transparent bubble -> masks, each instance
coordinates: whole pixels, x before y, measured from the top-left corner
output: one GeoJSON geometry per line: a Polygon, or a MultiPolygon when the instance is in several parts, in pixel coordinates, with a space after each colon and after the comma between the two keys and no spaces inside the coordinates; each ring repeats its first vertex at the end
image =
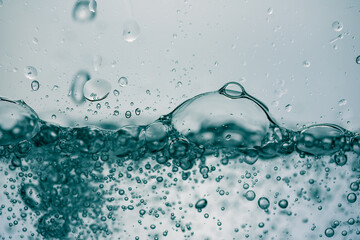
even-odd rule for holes
{"type": "Polygon", "coordinates": [[[325,231],[325,236],[331,238],[329,237],[333,237],[335,233],[333,229],[331,228],[327,228],[325,231]]]}
{"type": "Polygon", "coordinates": [[[254,191],[250,190],[245,193],[245,198],[249,201],[253,201],[255,199],[256,195],[254,191]]]}
{"type": "Polygon", "coordinates": [[[105,80],[99,79],[94,79],[87,81],[84,86],[83,91],[85,98],[90,101],[100,101],[106,98],[109,94],[111,90],[111,86],[109,82],[105,80]]]}
{"type": "Polygon", "coordinates": [[[195,205],[195,208],[198,209],[202,209],[206,207],[207,205],[207,200],[205,199],[201,199],[197,201],[195,205]]]}
{"type": "Polygon", "coordinates": [[[37,69],[35,67],[31,66],[26,66],[28,67],[25,67],[24,71],[25,77],[31,80],[35,80],[37,78],[38,74],[37,69]]]}
{"type": "Polygon", "coordinates": [[[338,32],[342,30],[343,28],[343,24],[342,23],[338,21],[335,21],[332,23],[332,27],[334,31],[338,32]]]}
{"type": "Polygon", "coordinates": [[[305,68],[309,68],[311,64],[310,61],[306,60],[303,61],[303,65],[305,68]]]}
{"type": "Polygon", "coordinates": [[[136,108],[135,110],[135,114],[138,115],[140,115],[141,111],[139,108],[136,108]]]}
{"type": "Polygon", "coordinates": [[[92,12],[89,7],[90,1],[88,0],[77,0],[73,8],[73,10],[72,15],[74,20],[78,22],[88,22],[92,21],[95,17],[96,16],[95,12],[92,12]]]}
{"type": "Polygon", "coordinates": [[[291,112],[292,108],[292,105],[291,104],[287,104],[285,107],[286,112],[291,112]]]}
{"type": "Polygon", "coordinates": [[[118,84],[122,87],[124,87],[128,85],[128,79],[125,77],[120,77],[118,81],[118,84]]]}
{"type": "Polygon", "coordinates": [[[278,204],[280,208],[284,208],[283,209],[287,208],[288,204],[288,201],[285,199],[281,199],[283,200],[280,200],[278,204]]]}
{"type": "Polygon", "coordinates": [[[350,193],[347,195],[347,199],[349,203],[353,203],[356,202],[357,198],[356,194],[354,193],[350,193]]]}
{"type": "Polygon", "coordinates": [[[265,210],[269,208],[270,204],[269,200],[265,197],[261,197],[260,199],[259,197],[258,204],[260,208],[265,210]]]}
{"type": "Polygon", "coordinates": [[[355,61],[356,61],[357,64],[360,64],[360,55],[358,56],[357,56],[355,61]]]}
{"type": "Polygon", "coordinates": [[[132,116],[131,111],[126,111],[125,114],[126,119],[127,118],[131,118],[131,114],[132,116]]]}
{"type": "Polygon", "coordinates": [[[345,106],[347,104],[347,100],[345,99],[341,99],[340,101],[339,99],[338,105],[341,106],[345,106]]]}
{"type": "Polygon", "coordinates": [[[85,83],[90,80],[91,77],[90,76],[88,72],[84,71],[80,71],[75,75],[73,80],[71,86],[69,94],[74,102],[79,104],[85,101],[84,93],[83,91],[85,83]]]}
{"type": "Polygon", "coordinates": [[[39,89],[40,85],[38,81],[36,80],[35,80],[31,82],[31,88],[33,91],[37,91],[39,89]]]}
{"type": "Polygon", "coordinates": [[[355,181],[356,182],[352,182],[350,185],[350,189],[353,191],[358,191],[359,189],[359,183],[355,181]]]}
{"type": "Polygon", "coordinates": [[[123,37],[126,42],[133,42],[137,39],[140,34],[140,27],[136,21],[134,20],[130,20],[125,23],[123,29],[123,37]]]}
{"type": "Polygon", "coordinates": [[[97,4],[96,0],[90,0],[89,5],[89,10],[94,13],[96,12],[97,8],[97,4]]]}

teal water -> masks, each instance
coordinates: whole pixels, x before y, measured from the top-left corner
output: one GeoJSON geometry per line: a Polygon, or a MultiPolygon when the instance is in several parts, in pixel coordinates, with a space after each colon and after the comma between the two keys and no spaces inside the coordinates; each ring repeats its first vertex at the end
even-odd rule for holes
{"type": "Polygon", "coordinates": [[[279,126],[264,103],[247,93],[239,83],[230,82],[217,91],[200,94],[182,103],[173,111],[147,126],[125,126],[116,130],[106,130],[89,126],[73,128],[58,126],[41,120],[25,102],[0,98],[0,150],[2,185],[0,218],[6,225],[4,239],[228,239],[228,235],[235,239],[316,239],[324,238],[345,239],[358,239],[360,235],[359,175],[360,167],[360,138],[359,133],[349,131],[335,124],[318,124],[296,131],[279,126]]]}

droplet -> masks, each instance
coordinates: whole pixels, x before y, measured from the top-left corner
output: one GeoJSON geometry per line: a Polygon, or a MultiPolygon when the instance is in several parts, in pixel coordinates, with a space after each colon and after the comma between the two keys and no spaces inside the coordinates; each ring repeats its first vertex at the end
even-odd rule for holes
{"type": "Polygon", "coordinates": [[[347,199],[349,203],[353,203],[356,202],[357,198],[356,194],[354,193],[350,193],[347,195],[347,199]]]}
{"type": "Polygon", "coordinates": [[[339,106],[343,106],[347,104],[347,100],[346,99],[343,99],[339,100],[338,104],[339,106]]]}
{"type": "Polygon", "coordinates": [[[327,228],[325,231],[325,236],[331,238],[329,237],[333,237],[335,233],[333,229],[331,228],[327,228]]]}
{"type": "Polygon", "coordinates": [[[270,203],[269,200],[265,197],[261,197],[260,199],[259,197],[258,204],[260,208],[265,210],[268,209],[269,205],[270,207],[270,203]]]}
{"type": "Polygon", "coordinates": [[[360,55],[356,57],[356,63],[359,64],[360,64],[360,55]]]}
{"type": "Polygon", "coordinates": [[[245,193],[245,198],[249,201],[253,201],[255,199],[256,195],[254,191],[250,190],[245,193]]]}
{"type": "Polygon", "coordinates": [[[130,20],[125,23],[123,29],[123,37],[126,42],[132,42],[136,40],[140,34],[140,28],[138,24],[135,20],[130,20]]]}
{"type": "Polygon", "coordinates": [[[202,209],[206,207],[207,205],[207,200],[205,199],[201,199],[197,201],[195,205],[195,208],[198,209],[202,209]]]}
{"type": "Polygon", "coordinates": [[[309,68],[311,64],[310,61],[306,60],[303,61],[303,65],[305,68],[309,68]]]}
{"type": "Polygon", "coordinates": [[[128,79],[125,77],[120,77],[118,81],[118,84],[122,87],[124,87],[128,85],[128,79]]]}
{"type": "Polygon", "coordinates": [[[273,13],[273,9],[271,8],[270,7],[267,11],[268,16],[269,15],[272,15],[273,13]]]}
{"type": "Polygon", "coordinates": [[[283,200],[280,200],[278,204],[280,208],[284,208],[283,209],[287,208],[288,204],[288,201],[285,199],[281,199],[283,200]]]}
{"type": "Polygon", "coordinates": [[[125,116],[126,118],[130,118],[132,114],[131,113],[129,110],[125,112],[125,116]]]}
{"type": "Polygon", "coordinates": [[[87,72],[83,71],[79,71],[75,76],[72,82],[72,83],[69,94],[74,102],[79,104],[85,101],[85,99],[83,91],[85,83],[90,80],[91,77],[90,76],[87,72]]]}
{"type": "Polygon", "coordinates": [[[89,10],[94,13],[96,12],[97,6],[97,2],[94,0],[90,0],[89,4],[88,7],[89,5],[89,10]]]}
{"type": "Polygon", "coordinates": [[[40,85],[38,81],[36,80],[35,80],[31,82],[31,87],[33,91],[37,91],[38,90],[40,85]]]}
{"type": "Polygon", "coordinates": [[[343,28],[343,24],[342,23],[338,21],[335,21],[332,23],[332,27],[334,31],[338,32],[342,30],[343,28]]]}
{"type": "Polygon", "coordinates": [[[90,3],[90,1],[88,0],[79,0],[74,4],[72,15],[73,15],[73,19],[78,22],[87,22],[92,21],[95,17],[96,16],[95,12],[92,12],[89,7],[90,3]]]}
{"type": "Polygon", "coordinates": [[[285,107],[285,109],[287,112],[291,112],[292,108],[292,105],[291,104],[287,104],[285,107]]]}
{"type": "Polygon", "coordinates": [[[111,90],[111,86],[109,82],[105,80],[99,79],[95,80],[93,79],[88,81],[87,81],[84,86],[83,92],[86,99],[90,101],[100,101],[106,98],[109,94],[111,90]]]}
{"type": "Polygon", "coordinates": [[[37,69],[35,67],[31,66],[27,66],[27,68],[26,66],[24,70],[25,76],[25,77],[31,80],[35,80],[37,78],[38,74],[37,69]]]}

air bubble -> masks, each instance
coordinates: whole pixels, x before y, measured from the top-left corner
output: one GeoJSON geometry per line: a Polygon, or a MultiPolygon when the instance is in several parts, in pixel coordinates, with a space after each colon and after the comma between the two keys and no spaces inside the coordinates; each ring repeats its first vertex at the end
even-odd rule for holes
{"type": "Polygon", "coordinates": [[[249,201],[253,201],[255,199],[256,195],[254,191],[250,190],[248,190],[245,194],[245,198],[249,201]]]}
{"type": "Polygon", "coordinates": [[[353,203],[356,202],[357,198],[356,194],[354,193],[350,193],[347,195],[347,199],[349,203],[353,203]]]}
{"type": "Polygon", "coordinates": [[[136,108],[135,110],[135,114],[138,115],[140,115],[141,111],[139,108],[136,108]]]}
{"type": "Polygon", "coordinates": [[[90,101],[100,101],[106,98],[109,94],[111,90],[111,86],[109,82],[105,80],[99,79],[94,79],[87,81],[84,86],[83,91],[85,98],[90,101]]]}
{"type": "Polygon", "coordinates": [[[360,64],[360,54],[358,57],[357,55],[355,62],[358,64],[360,64]]]}
{"type": "Polygon", "coordinates": [[[303,65],[305,68],[309,68],[311,64],[310,61],[306,60],[303,61],[303,65]]]}
{"type": "Polygon", "coordinates": [[[35,80],[31,82],[31,88],[33,91],[37,91],[39,89],[40,85],[38,81],[36,80],[35,80]]]}
{"type": "Polygon", "coordinates": [[[128,79],[125,77],[120,77],[118,81],[118,84],[122,87],[124,87],[128,85],[128,79]]]}
{"type": "Polygon", "coordinates": [[[126,111],[125,114],[126,119],[127,118],[131,118],[131,114],[132,115],[130,111],[126,111]]]}
{"type": "Polygon", "coordinates": [[[137,39],[140,34],[140,27],[136,21],[134,20],[130,20],[125,23],[123,29],[123,37],[126,42],[133,42],[137,39]]]}
{"type": "Polygon", "coordinates": [[[333,237],[335,233],[333,229],[331,228],[327,228],[325,231],[325,236],[331,238],[329,237],[333,237]]]}
{"type": "Polygon", "coordinates": [[[38,74],[37,69],[35,67],[31,66],[27,66],[24,70],[25,77],[31,80],[35,80],[37,78],[38,74]]]}
{"type": "Polygon", "coordinates": [[[280,208],[284,208],[283,209],[287,208],[288,204],[288,201],[285,199],[281,199],[283,200],[280,200],[278,204],[280,208]]]}
{"type": "Polygon", "coordinates": [[[270,204],[269,200],[265,197],[261,197],[260,199],[259,197],[258,203],[259,207],[264,210],[268,209],[270,205],[270,204]]]}
{"type": "Polygon", "coordinates": [[[90,0],[89,5],[89,10],[94,13],[96,12],[97,8],[97,4],[96,0],[90,0]]]}
{"type": "Polygon", "coordinates": [[[77,0],[77,1],[74,6],[73,9],[72,15],[74,20],[78,22],[88,22],[92,21],[95,17],[96,16],[95,12],[92,12],[89,7],[90,3],[90,1],[88,0],[77,0]]]}
{"type": "Polygon", "coordinates": [[[287,104],[285,107],[286,112],[291,112],[292,108],[292,105],[291,104],[287,104]]]}
{"type": "Polygon", "coordinates": [[[74,102],[79,104],[85,101],[85,99],[83,91],[85,83],[90,80],[90,74],[84,71],[80,71],[75,75],[73,80],[71,86],[69,94],[74,102]]]}
{"type": "Polygon", "coordinates": [[[219,90],[219,93],[224,95],[230,98],[239,98],[244,96],[245,94],[245,90],[242,85],[236,82],[230,82],[226,84],[219,90]]]}
{"type": "Polygon", "coordinates": [[[201,199],[197,201],[195,205],[195,208],[199,210],[205,208],[207,205],[207,200],[205,199],[201,199]]]}
{"type": "Polygon", "coordinates": [[[341,99],[340,101],[339,99],[338,105],[341,106],[345,106],[347,104],[347,100],[345,99],[341,99]]]}
{"type": "Polygon", "coordinates": [[[343,24],[342,23],[338,21],[335,21],[332,23],[332,27],[334,31],[338,32],[342,30],[343,28],[343,24]]]}

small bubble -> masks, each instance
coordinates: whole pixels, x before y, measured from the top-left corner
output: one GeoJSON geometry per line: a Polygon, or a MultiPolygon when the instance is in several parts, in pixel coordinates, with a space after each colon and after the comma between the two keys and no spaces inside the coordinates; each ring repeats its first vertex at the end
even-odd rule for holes
{"type": "Polygon", "coordinates": [[[119,111],[117,110],[114,111],[114,116],[118,116],[119,115],[119,111]]]}
{"type": "Polygon", "coordinates": [[[258,204],[260,208],[265,210],[269,208],[270,204],[269,200],[265,197],[261,197],[260,199],[259,197],[258,204]]]}
{"type": "Polygon", "coordinates": [[[333,237],[335,233],[333,229],[331,228],[327,228],[325,231],[325,236],[331,238],[329,237],[333,237]]]}
{"type": "Polygon", "coordinates": [[[253,201],[255,199],[256,195],[254,191],[250,190],[245,193],[245,198],[249,201],[253,201]]]}
{"type": "Polygon", "coordinates": [[[35,80],[31,82],[31,87],[33,91],[37,91],[39,89],[40,85],[38,81],[36,80],[35,80]]]}
{"type": "Polygon", "coordinates": [[[355,191],[359,190],[359,183],[355,181],[356,182],[352,182],[350,185],[350,189],[353,191],[355,191]]]}
{"type": "Polygon", "coordinates": [[[180,81],[177,82],[177,87],[181,87],[182,86],[182,82],[180,81]]]}
{"type": "Polygon", "coordinates": [[[280,200],[278,204],[280,208],[284,208],[283,209],[287,208],[288,204],[288,201],[285,199],[281,199],[283,200],[280,200]]]}
{"type": "Polygon", "coordinates": [[[122,87],[124,87],[128,85],[128,79],[125,77],[120,77],[118,81],[118,84],[122,87]]]}
{"type": "Polygon", "coordinates": [[[131,114],[132,115],[130,111],[126,111],[125,114],[126,119],[127,118],[131,118],[131,114]]]}
{"type": "Polygon", "coordinates": [[[96,14],[89,9],[90,1],[88,0],[78,0],[77,2],[76,0],[75,6],[74,4],[72,15],[74,20],[78,22],[89,22],[93,20],[95,18],[96,14]]]}
{"type": "Polygon", "coordinates": [[[123,37],[126,42],[133,42],[137,39],[140,34],[140,28],[138,24],[135,20],[130,20],[124,24],[123,31],[123,37]]]}
{"type": "Polygon", "coordinates": [[[52,119],[56,119],[57,117],[54,113],[51,117],[52,119]]]}
{"type": "Polygon", "coordinates": [[[97,8],[97,2],[94,0],[90,0],[89,5],[89,10],[94,13],[95,13],[97,8]]]}
{"type": "Polygon", "coordinates": [[[356,61],[357,64],[360,64],[360,55],[358,56],[357,56],[355,61],[356,61]]]}
{"type": "Polygon", "coordinates": [[[285,109],[287,112],[291,112],[292,108],[292,105],[291,104],[287,104],[285,107],[285,109]]]}
{"type": "Polygon", "coordinates": [[[311,64],[310,61],[306,60],[303,61],[303,65],[305,68],[309,68],[311,64]]]}
{"type": "Polygon", "coordinates": [[[338,21],[335,21],[332,23],[332,27],[334,31],[338,32],[342,30],[343,28],[343,24],[342,23],[338,21]]]}
{"type": "Polygon", "coordinates": [[[195,208],[198,209],[202,209],[206,207],[207,205],[207,200],[205,199],[201,199],[197,201],[195,205],[195,208]]]}
{"type": "Polygon", "coordinates": [[[108,96],[111,89],[111,86],[109,82],[105,80],[99,79],[95,80],[93,79],[88,81],[87,81],[84,86],[83,91],[85,98],[90,101],[100,101],[104,99],[108,96]]]}
{"type": "Polygon", "coordinates": [[[269,15],[272,15],[273,13],[273,9],[271,8],[270,7],[267,11],[268,16],[269,15]]]}
{"type": "Polygon", "coordinates": [[[136,108],[135,110],[135,114],[138,115],[140,115],[141,111],[139,108],[136,108]]]}
{"type": "Polygon", "coordinates": [[[353,203],[356,202],[357,198],[356,194],[354,193],[350,193],[347,195],[347,199],[349,203],[353,203]]]}
{"type": "Polygon", "coordinates": [[[119,96],[119,94],[120,94],[118,90],[114,90],[113,92],[114,96],[119,96]]]}
{"type": "Polygon", "coordinates": [[[339,106],[343,106],[347,104],[347,100],[346,99],[343,99],[339,100],[338,104],[339,106]]]}
{"type": "Polygon", "coordinates": [[[27,66],[27,68],[26,66],[24,70],[25,76],[25,77],[31,80],[35,80],[37,78],[38,74],[37,69],[35,67],[31,66],[27,66]]]}

